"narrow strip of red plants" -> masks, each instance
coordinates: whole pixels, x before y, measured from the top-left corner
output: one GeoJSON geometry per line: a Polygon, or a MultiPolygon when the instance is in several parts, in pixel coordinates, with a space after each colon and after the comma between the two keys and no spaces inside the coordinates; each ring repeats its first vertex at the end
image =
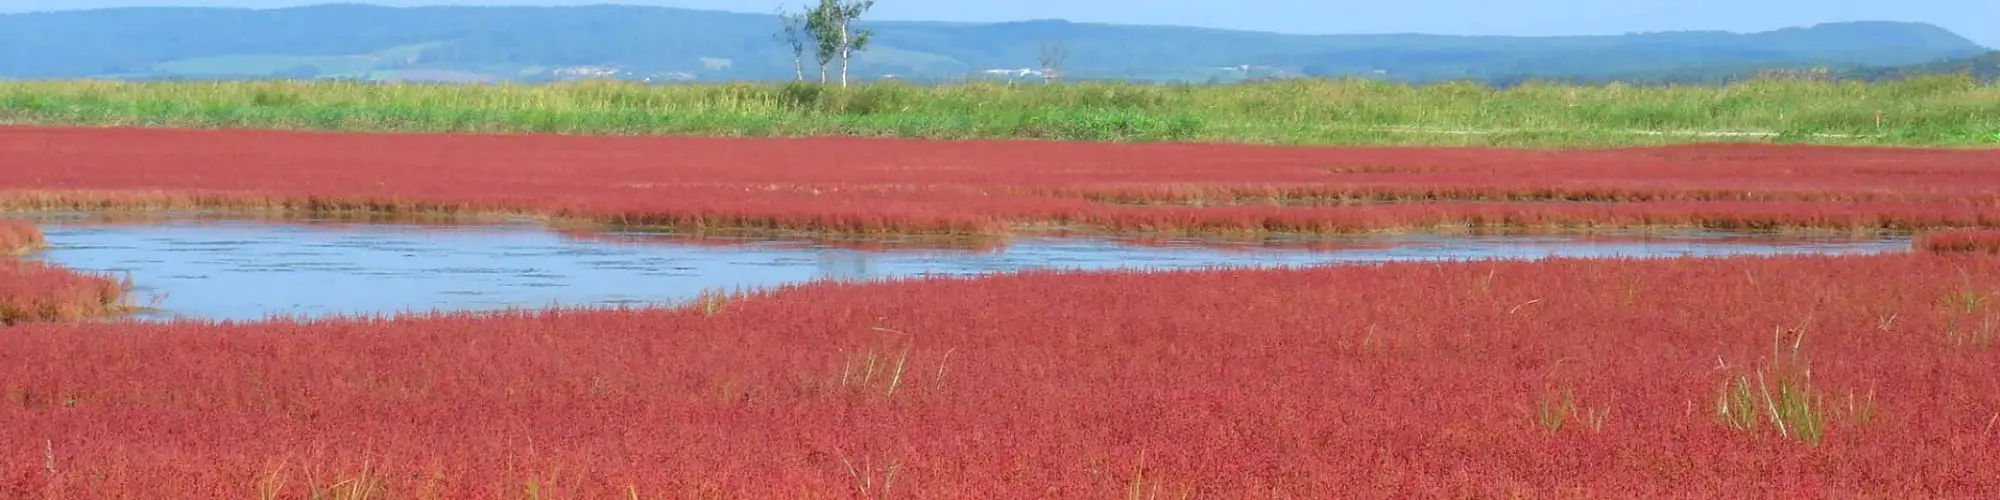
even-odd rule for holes
{"type": "Polygon", "coordinates": [[[1203,232],[1350,232],[1464,226],[1528,230],[1631,225],[1854,230],[1896,230],[2000,226],[2000,152],[1756,145],[1705,145],[1576,152],[1429,148],[1316,148],[1205,144],[1120,144],[1014,141],[936,141],[845,138],[772,139],[159,130],[152,129],[0,127],[0,150],[8,151],[10,167],[0,172],[0,208],[132,210],[222,208],[299,212],[358,211],[394,214],[505,212],[707,231],[754,230],[853,233],[923,233],[990,236],[1049,226],[1203,232]]]}

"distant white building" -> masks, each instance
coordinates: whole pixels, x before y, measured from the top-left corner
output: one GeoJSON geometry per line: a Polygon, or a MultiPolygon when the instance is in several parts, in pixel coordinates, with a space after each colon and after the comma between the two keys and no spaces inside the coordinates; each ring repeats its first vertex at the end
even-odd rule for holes
{"type": "Polygon", "coordinates": [[[1040,69],[1026,68],[1018,69],[990,69],[982,70],[980,73],[991,76],[996,76],[1020,78],[1044,76],[1044,70],[1040,69]]]}
{"type": "Polygon", "coordinates": [[[552,75],[560,79],[585,79],[608,78],[615,76],[621,69],[607,66],[578,66],[576,67],[557,68],[551,71],[552,75]]]}

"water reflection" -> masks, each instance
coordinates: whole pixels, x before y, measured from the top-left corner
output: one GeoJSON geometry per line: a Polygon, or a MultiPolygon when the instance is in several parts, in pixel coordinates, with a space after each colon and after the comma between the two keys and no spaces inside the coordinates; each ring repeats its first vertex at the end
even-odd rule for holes
{"type": "Polygon", "coordinates": [[[137,225],[42,222],[53,248],[35,257],[86,270],[129,272],[144,294],[161,294],[158,317],[183,316],[224,319],[254,319],[273,314],[308,315],[575,305],[651,304],[686,301],[706,289],[754,288],[819,279],[858,280],[926,274],[967,275],[1037,268],[1108,269],[1169,269],[1453,259],[1764,254],[1793,252],[1862,253],[1906,250],[1908,240],[1891,238],[1856,241],[1787,241],[1707,235],[1640,238],[1404,236],[1222,244],[1166,239],[1139,242],[1085,238],[1032,238],[960,248],[932,245],[880,248],[798,240],[780,241],[700,239],[645,233],[576,234],[525,222],[490,225],[325,224],[165,219],[137,225]]]}

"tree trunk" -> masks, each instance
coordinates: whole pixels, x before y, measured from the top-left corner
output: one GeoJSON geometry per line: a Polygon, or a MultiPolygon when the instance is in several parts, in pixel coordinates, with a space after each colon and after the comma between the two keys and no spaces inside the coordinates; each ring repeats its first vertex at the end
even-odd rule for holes
{"type": "Polygon", "coordinates": [[[795,52],[795,80],[799,82],[804,82],[805,80],[804,74],[803,57],[801,52],[795,52]]]}
{"type": "Polygon", "coordinates": [[[848,74],[851,49],[849,34],[849,21],[843,18],[840,22],[840,47],[841,69],[841,86],[844,88],[848,86],[848,74]]]}

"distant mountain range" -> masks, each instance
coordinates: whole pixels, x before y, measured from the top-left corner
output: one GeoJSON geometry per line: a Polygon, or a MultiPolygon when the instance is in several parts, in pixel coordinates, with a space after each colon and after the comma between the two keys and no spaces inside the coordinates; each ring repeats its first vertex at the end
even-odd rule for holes
{"type": "MultiPolygon", "coordinates": [[[[376,80],[535,81],[587,78],[718,81],[792,79],[790,49],[773,37],[779,26],[776,16],[638,6],[535,7],[384,7],[348,3],[282,9],[186,8],[127,8],[0,15],[0,78],[227,78],[332,77],[376,80]]],[[[874,47],[858,55],[853,75],[865,79],[1037,78],[1039,48],[1057,42],[1067,49],[1064,77],[1202,82],[1304,76],[1359,76],[1418,82],[1466,78],[1490,81],[1527,78],[1600,79],[1711,68],[1904,66],[1977,56],[1988,49],[1945,29],[1922,23],[1850,22],[1746,34],[1702,31],[1598,36],[1532,37],[1420,35],[1297,35],[1180,27],[1091,24],[1048,20],[1006,23],[867,22],[877,33],[874,47]]]]}

